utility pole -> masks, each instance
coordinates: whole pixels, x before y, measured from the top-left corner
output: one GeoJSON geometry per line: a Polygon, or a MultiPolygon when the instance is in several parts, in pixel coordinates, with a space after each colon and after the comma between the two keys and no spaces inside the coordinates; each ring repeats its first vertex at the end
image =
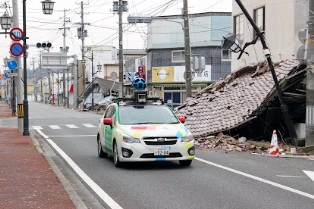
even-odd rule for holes
{"type": "Polygon", "coordinates": [[[62,29],[63,31],[63,35],[62,33],[63,37],[63,46],[62,50],[63,52],[67,52],[68,51],[66,45],[66,30],[71,28],[67,27],[66,28],[66,23],[71,21],[67,18],[66,17],[66,11],[70,11],[65,9],[64,10],[63,23],[63,27],[58,29],[62,29]]]}
{"type": "Polygon", "coordinates": [[[123,97],[123,37],[122,20],[122,16],[123,12],[129,11],[127,7],[128,5],[127,1],[118,0],[120,1],[116,2],[118,1],[113,1],[113,10],[114,12],[118,12],[119,20],[119,97],[123,97]]]}
{"type": "Polygon", "coordinates": [[[118,12],[119,18],[119,84],[120,82],[119,89],[119,97],[123,97],[123,39],[122,22],[122,0],[119,0],[119,8],[118,12]]]}
{"type": "MultiPolygon", "coordinates": [[[[13,102],[11,108],[12,106],[12,114],[16,115],[15,114],[16,110],[15,90],[15,83],[17,87],[17,92],[16,96],[17,100],[17,103],[22,105],[23,103],[23,83],[21,79],[15,79],[15,77],[12,78],[13,84],[12,82],[13,92],[13,102]]],[[[18,7],[18,4],[16,0],[12,0],[13,14],[13,27],[19,27],[18,7]]],[[[23,78],[23,69],[21,65],[21,58],[19,57],[17,57],[13,59],[15,59],[18,65],[18,70],[17,68],[18,74],[18,78],[23,78]]],[[[23,133],[23,120],[22,116],[20,119],[18,116],[18,129],[20,133],[23,133]]],[[[25,56],[27,55],[22,55],[25,56]]]]}
{"type": "Polygon", "coordinates": [[[192,95],[191,89],[192,87],[191,65],[191,55],[190,57],[191,51],[190,46],[189,27],[188,6],[188,2],[187,0],[183,0],[183,9],[184,27],[184,34],[185,52],[185,70],[186,88],[186,97],[191,97],[192,95]]]}
{"type": "Polygon", "coordinates": [[[85,89],[85,67],[86,69],[85,62],[85,31],[84,14],[84,10],[83,1],[81,1],[81,32],[82,48],[81,47],[82,55],[82,60],[83,66],[82,64],[83,72],[83,76],[82,74],[83,80],[83,89],[85,89]]]}
{"type": "Polygon", "coordinates": [[[94,90],[93,86],[94,78],[94,59],[93,52],[92,50],[92,55],[91,59],[92,63],[92,82],[91,80],[92,88],[92,107],[91,107],[93,111],[94,109],[94,90]]]}
{"type": "Polygon", "coordinates": [[[309,44],[308,45],[308,50],[304,53],[307,53],[307,66],[308,64],[307,73],[306,96],[306,133],[305,146],[310,148],[308,149],[310,150],[314,150],[314,52],[314,45],[313,41],[310,41],[314,35],[314,1],[310,0],[309,3],[309,13],[308,30],[307,37],[305,45],[309,44]]]}
{"type": "MultiPolygon", "coordinates": [[[[61,51],[67,54],[68,50],[68,48],[66,46],[66,29],[69,29],[69,27],[66,27],[66,22],[70,22],[70,20],[66,18],[66,11],[69,11],[65,9],[64,8],[63,27],[58,29],[63,29],[63,47],[61,51]]],[[[65,83],[66,85],[65,76],[65,70],[67,69],[63,69],[63,97],[62,99],[64,108],[66,105],[66,101],[65,103],[66,98],[65,83]]],[[[67,96],[68,98],[68,95],[67,96]]]]}
{"type": "Polygon", "coordinates": [[[262,45],[264,54],[266,59],[267,59],[268,65],[272,75],[277,93],[281,106],[281,111],[284,118],[287,129],[288,129],[289,135],[295,144],[296,147],[297,145],[296,132],[294,128],[292,120],[290,116],[288,107],[285,102],[284,99],[282,90],[279,84],[278,80],[273,64],[269,48],[267,46],[266,41],[263,34],[255,23],[254,21],[243,5],[241,1],[242,0],[235,0],[238,5],[252,26],[260,40],[262,45]]]}

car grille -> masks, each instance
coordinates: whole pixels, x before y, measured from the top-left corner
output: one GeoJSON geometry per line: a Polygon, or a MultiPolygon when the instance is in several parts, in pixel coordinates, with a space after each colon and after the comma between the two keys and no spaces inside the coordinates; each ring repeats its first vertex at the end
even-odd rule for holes
{"type": "Polygon", "coordinates": [[[142,139],[144,140],[144,141],[146,145],[173,145],[177,143],[178,138],[176,137],[147,137],[142,139]]]}
{"type": "Polygon", "coordinates": [[[149,153],[141,155],[140,159],[141,158],[171,158],[182,157],[182,155],[178,152],[174,153],[168,153],[170,154],[165,156],[159,155],[157,155],[157,156],[152,153],[149,153]]]}

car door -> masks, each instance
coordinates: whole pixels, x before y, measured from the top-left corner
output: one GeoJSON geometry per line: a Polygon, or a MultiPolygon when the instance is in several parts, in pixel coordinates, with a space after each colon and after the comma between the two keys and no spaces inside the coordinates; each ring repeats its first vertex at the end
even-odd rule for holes
{"type": "Polygon", "coordinates": [[[111,125],[104,125],[104,129],[105,145],[105,149],[108,153],[112,153],[112,140],[113,136],[112,135],[114,127],[114,123],[115,109],[116,107],[113,105],[109,107],[105,115],[105,118],[112,118],[113,124],[111,125]]]}

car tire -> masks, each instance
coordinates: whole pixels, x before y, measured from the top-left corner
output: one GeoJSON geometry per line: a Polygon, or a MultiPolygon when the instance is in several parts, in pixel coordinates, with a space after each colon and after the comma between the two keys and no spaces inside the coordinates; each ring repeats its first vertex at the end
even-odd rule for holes
{"type": "Polygon", "coordinates": [[[121,163],[122,164],[119,159],[119,155],[117,145],[117,144],[114,140],[113,151],[113,161],[116,167],[121,167],[121,163]]]}
{"type": "Polygon", "coordinates": [[[98,148],[98,155],[100,158],[104,158],[108,157],[108,154],[104,152],[102,148],[100,139],[97,140],[98,148]]]}
{"type": "Polygon", "coordinates": [[[193,160],[180,160],[179,162],[181,166],[186,167],[191,165],[192,161],[193,160]]]}

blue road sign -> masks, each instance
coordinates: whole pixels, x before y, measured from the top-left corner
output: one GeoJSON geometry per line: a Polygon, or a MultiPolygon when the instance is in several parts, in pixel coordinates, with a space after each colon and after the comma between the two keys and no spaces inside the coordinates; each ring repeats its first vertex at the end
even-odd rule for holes
{"type": "Polygon", "coordinates": [[[14,27],[16,28],[12,28],[10,31],[10,36],[13,41],[18,41],[23,39],[23,32],[20,28],[14,27]]]}
{"type": "Polygon", "coordinates": [[[10,48],[10,51],[13,56],[18,56],[22,55],[24,50],[22,45],[19,43],[13,43],[10,48]]]}
{"type": "Polygon", "coordinates": [[[10,70],[14,70],[17,69],[18,65],[16,61],[14,60],[9,60],[7,64],[7,66],[10,70]]]}

